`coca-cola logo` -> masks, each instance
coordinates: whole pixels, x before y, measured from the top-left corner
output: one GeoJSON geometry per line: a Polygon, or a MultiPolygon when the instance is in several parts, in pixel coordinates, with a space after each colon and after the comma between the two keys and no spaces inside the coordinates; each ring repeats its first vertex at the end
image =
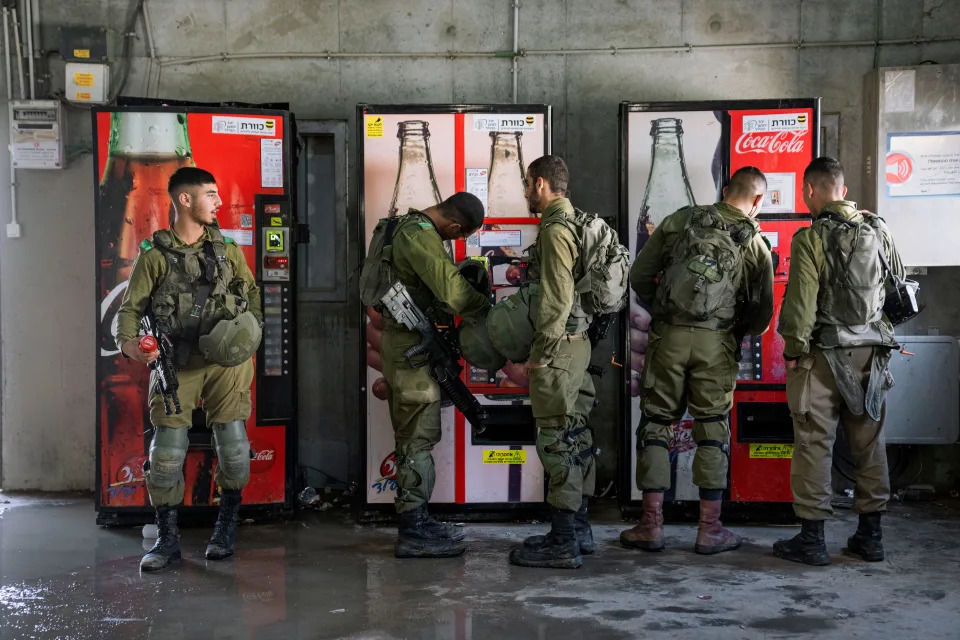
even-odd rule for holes
{"type": "Polygon", "coordinates": [[[380,474],[383,479],[392,479],[396,477],[397,466],[395,453],[390,453],[382,462],[380,466],[380,474]]]}
{"type": "Polygon", "coordinates": [[[262,473],[266,472],[272,468],[276,462],[277,454],[276,449],[268,448],[261,448],[251,445],[254,452],[250,464],[251,473],[262,473]]]}
{"type": "Polygon", "coordinates": [[[774,154],[787,153],[802,153],[804,149],[806,131],[780,131],[776,132],[743,132],[735,144],[735,151],[740,154],[753,153],[770,153],[774,154]]]}
{"type": "Polygon", "coordinates": [[[887,155],[886,160],[886,182],[889,184],[902,184],[908,181],[912,175],[913,169],[913,165],[912,158],[907,154],[900,152],[895,152],[887,155]]]}

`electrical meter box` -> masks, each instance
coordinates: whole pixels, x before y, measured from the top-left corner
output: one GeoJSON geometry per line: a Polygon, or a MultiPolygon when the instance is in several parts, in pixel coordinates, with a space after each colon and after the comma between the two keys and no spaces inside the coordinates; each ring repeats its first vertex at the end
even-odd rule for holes
{"type": "Polygon", "coordinates": [[[9,119],[11,129],[10,136],[11,143],[10,148],[12,166],[18,169],[61,169],[64,165],[63,147],[64,143],[63,114],[60,102],[49,100],[29,100],[25,101],[11,101],[9,119]]]}

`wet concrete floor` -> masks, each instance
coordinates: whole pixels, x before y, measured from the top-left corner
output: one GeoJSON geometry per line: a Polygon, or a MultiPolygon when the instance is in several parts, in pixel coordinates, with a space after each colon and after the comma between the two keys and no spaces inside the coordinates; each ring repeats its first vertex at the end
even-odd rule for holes
{"type": "Polygon", "coordinates": [[[524,569],[507,564],[510,545],[547,527],[533,524],[469,524],[467,555],[447,560],[396,560],[392,555],[395,528],[353,524],[344,514],[307,513],[299,520],[241,526],[237,556],[224,562],[206,562],[202,555],[210,529],[194,528],[182,530],[183,561],[179,568],[141,576],[137,568],[144,544],[140,528],[97,528],[91,497],[35,496],[0,493],[0,639],[52,638],[261,639],[273,638],[440,639],[694,638],[698,640],[754,638],[960,638],[960,501],[894,506],[884,523],[887,561],[870,564],[840,554],[855,525],[855,514],[841,510],[826,529],[834,564],[819,569],[781,561],[769,549],[774,540],[795,534],[796,527],[733,526],[748,540],[742,549],[709,558],[692,553],[695,525],[668,525],[666,552],[650,553],[623,549],[616,540],[622,524],[615,509],[605,509],[594,529],[600,548],[576,571],[524,569]]]}

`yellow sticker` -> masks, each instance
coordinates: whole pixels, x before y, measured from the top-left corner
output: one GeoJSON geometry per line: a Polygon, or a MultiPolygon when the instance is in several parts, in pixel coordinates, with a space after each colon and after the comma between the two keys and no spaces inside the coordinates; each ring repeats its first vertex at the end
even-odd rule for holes
{"type": "Polygon", "coordinates": [[[366,118],[366,137],[377,138],[383,137],[383,120],[382,116],[367,115],[366,118]]]}
{"type": "Polygon", "coordinates": [[[73,49],[73,55],[75,58],[90,59],[90,49],[73,49]]]}
{"type": "Polygon", "coordinates": [[[87,92],[77,92],[76,95],[75,99],[78,100],[91,100],[91,93],[87,92]]]}
{"type": "Polygon", "coordinates": [[[94,74],[90,73],[81,72],[77,72],[73,74],[74,82],[77,86],[86,87],[94,87],[94,74]]]}
{"type": "Polygon", "coordinates": [[[522,450],[483,450],[483,464],[525,464],[526,460],[526,451],[522,450]]]}
{"type": "Polygon", "coordinates": [[[270,217],[270,226],[277,227],[282,227],[283,225],[283,218],[281,217],[270,217]]]}
{"type": "Polygon", "coordinates": [[[790,444],[752,443],[750,445],[750,458],[784,459],[788,459],[792,458],[794,445],[790,444]]]}

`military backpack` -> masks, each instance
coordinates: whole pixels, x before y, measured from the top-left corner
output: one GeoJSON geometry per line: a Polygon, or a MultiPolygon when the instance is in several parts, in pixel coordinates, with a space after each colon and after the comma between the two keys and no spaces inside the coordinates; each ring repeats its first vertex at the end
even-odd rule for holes
{"type": "Polygon", "coordinates": [[[811,227],[821,240],[825,258],[823,281],[818,302],[818,312],[831,324],[847,326],[857,326],[870,324],[881,319],[884,305],[886,273],[883,256],[884,249],[881,223],[877,215],[862,211],[863,221],[857,222],[830,213],[818,217],[811,227]]]}
{"type": "Polygon", "coordinates": [[[574,304],[578,304],[586,315],[599,316],[620,311],[625,306],[629,287],[629,271],[630,267],[629,252],[619,241],[617,233],[602,219],[596,214],[574,209],[574,215],[557,218],[553,223],[565,225],[574,234],[580,254],[579,259],[579,269],[574,272],[574,289],[578,299],[574,304]]]}
{"type": "Polygon", "coordinates": [[[695,206],[668,259],[656,290],[656,315],[664,315],[669,323],[688,326],[701,326],[718,329],[728,329],[733,323],[737,310],[744,273],[743,249],[757,233],[757,225],[749,220],[733,223],[724,220],[715,206],[695,206]]]}
{"type": "Polygon", "coordinates": [[[380,220],[375,228],[371,238],[370,245],[361,271],[359,284],[361,300],[364,305],[374,308],[378,313],[383,313],[383,305],[381,299],[398,280],[392,262],[392,246],[394,233],[401,219],[397,217],[389,217],[380,220]]]}

